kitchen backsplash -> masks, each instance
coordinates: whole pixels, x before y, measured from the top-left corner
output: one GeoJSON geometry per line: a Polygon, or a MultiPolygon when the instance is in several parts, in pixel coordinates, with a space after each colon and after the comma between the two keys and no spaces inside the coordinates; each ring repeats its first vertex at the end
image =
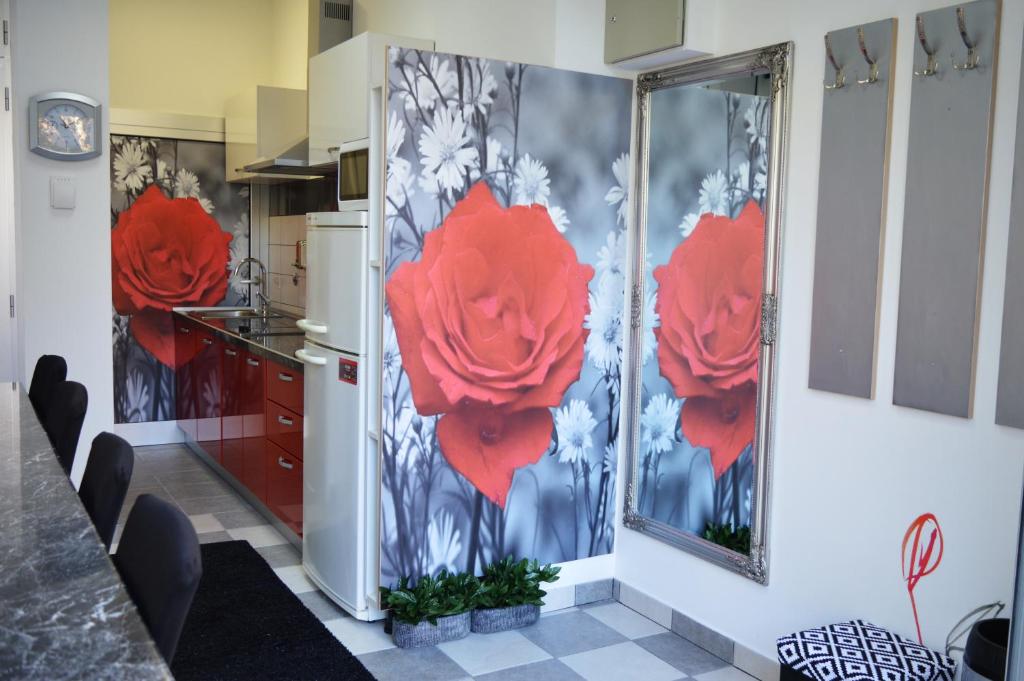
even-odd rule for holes
{"type": "MultiPolygon", "coordinates": [[[[269,291],[272,305],[296,313],[304,313],[306,295],[306,282],[305,269],[296,267],[296,244],[305,238],[305,215],[269,217],[269,291]]],[[[304,261],[306,253],[301,253],[304,261]]]]}

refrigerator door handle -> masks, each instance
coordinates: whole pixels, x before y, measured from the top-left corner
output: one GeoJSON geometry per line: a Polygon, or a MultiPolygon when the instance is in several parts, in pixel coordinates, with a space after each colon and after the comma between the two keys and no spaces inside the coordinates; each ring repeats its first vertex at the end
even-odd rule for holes
{"type": "Polygon", "coordinates": [[[307,319],[300,319],[296,321],[296,326],[303,331],[309,333],[313,333],[324,334],[328,332],[328,328],[327,324],[307,319]]]}
{"type": "Polygon", "coordinates": [[[295,350],[295,357],[304,363],[319,366],[324,366],[328,363],[326,358],[310,354],[303,349],[295,350]]]}

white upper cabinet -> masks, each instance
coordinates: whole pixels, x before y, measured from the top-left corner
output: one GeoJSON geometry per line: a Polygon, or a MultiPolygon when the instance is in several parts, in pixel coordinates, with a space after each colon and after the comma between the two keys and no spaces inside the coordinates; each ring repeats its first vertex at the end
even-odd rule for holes
{"type": "Polygon", "coordinates": [[[308,78],[309,97],[308,124],[310,166],[336,161],[338,147],[347,143],[367,138],[369,134],[369,93],[372,88],[382,86],[386,77],[387,47],[394,46],[432,50],[434,42],[378,33],[362,33],[332,48],[310,58],[308,78]]]}

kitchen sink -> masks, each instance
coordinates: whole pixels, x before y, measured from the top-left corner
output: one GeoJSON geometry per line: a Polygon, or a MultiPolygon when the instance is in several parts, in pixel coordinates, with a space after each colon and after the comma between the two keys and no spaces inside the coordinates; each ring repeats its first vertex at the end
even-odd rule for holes
{"type": "Polygon", "coordinates": [[[246,309],[225,309],[227,310],[209,311],[200,313],[201,319],[229,319],[242,318],[271,319],[282,318],[283,315],[272,312],[264,314],[258,310],[246,309]]]}
{"type": "Polygon", "coordinates": [[[244,331],[239,333],[240,336],[244,338],[255,338],[273,336],[301,336],[305,334],[300,331],[244,331]]]}

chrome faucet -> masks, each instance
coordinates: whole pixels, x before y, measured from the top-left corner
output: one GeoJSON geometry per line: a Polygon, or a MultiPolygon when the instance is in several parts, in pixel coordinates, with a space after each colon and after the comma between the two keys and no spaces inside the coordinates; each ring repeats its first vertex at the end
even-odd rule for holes
{"type": "Polygon", "coordinates": [[[237,264],[232,273],[232,277],[238,277],[242,269],[245,265],[249,265],[249,278],[240,280],[239,279],[238,283],[250,285],[258,285],[257,296],[260,302],[258,309],[261,315],[265,316],[269,313],[270,301],[267,295],[267,271],[265,265],[258,259],[254,257],[246,257],[237,264]],[[253,279],[251,270],[253,264],[259,265],[259,274],[253,279]]]}

